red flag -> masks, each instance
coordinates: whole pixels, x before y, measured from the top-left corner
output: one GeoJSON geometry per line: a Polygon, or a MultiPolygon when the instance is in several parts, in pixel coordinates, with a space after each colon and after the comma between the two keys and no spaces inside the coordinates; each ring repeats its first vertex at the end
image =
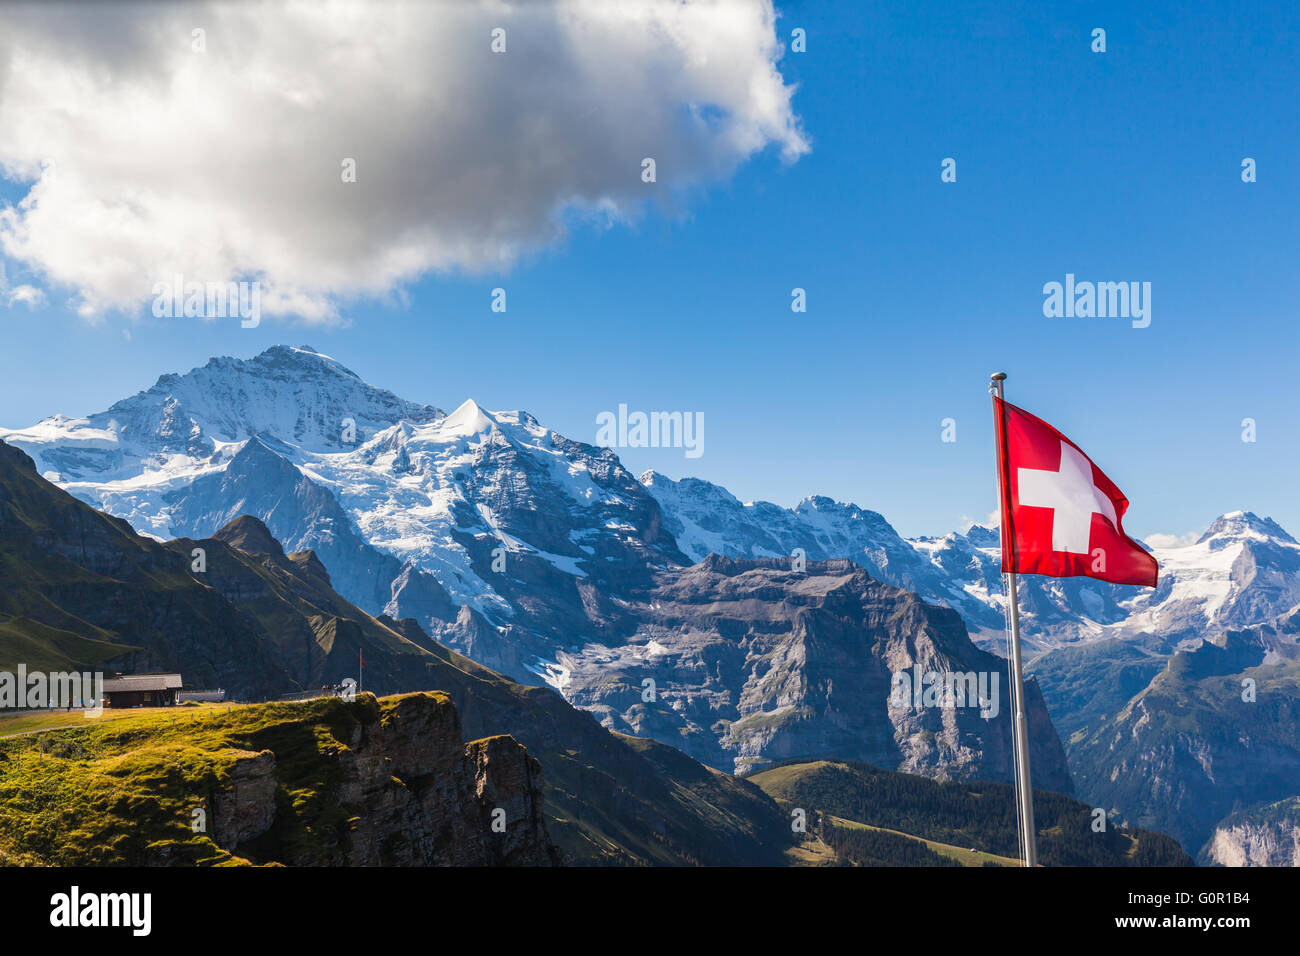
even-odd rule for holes
{"type": "Polygon", "coordinates": [[[1115,583],[1156,587],[1158,565],[1154,557],[1124,533],[1121,522],[1129,503],[1121,491],[1074,443],[1049,424],[998,397],[994,397],[1002,510],[1002,571],[1063,577],[1087,576],[1115,583]]]}

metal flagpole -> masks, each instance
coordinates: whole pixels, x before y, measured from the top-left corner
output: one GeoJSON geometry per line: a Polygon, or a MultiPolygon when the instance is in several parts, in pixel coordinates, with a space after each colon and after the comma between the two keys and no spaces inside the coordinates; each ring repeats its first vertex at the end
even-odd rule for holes
{"type": "MultiPolygon", "coordinates": [[[[1005,575],[1011,631],[1011,655],[1014,750],[1017,805],[1025,867],[1036,867],[1036,839],[1029,757],[1027,722],[1025,706],[1019,624],[1017,574],[1010,572],[1005,575]]],[[[1006,471],[1008,465],[1004,421],[998,421],[999,407],[994,401],[995,433],[1000,443],[997,448],[1000,510],[1002,517],[1001,544],[1005,554],[1010,530],[1006,527],[1009,510],[1009,480],[1006,471]]],[[[1003,383],[1007,373],[998,372],[991,376],[989,391],[998,399],[1003,399],[1003,383]]]]}

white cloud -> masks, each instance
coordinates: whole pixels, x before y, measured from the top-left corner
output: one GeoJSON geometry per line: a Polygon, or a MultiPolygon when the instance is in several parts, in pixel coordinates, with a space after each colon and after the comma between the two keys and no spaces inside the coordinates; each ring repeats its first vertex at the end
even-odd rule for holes
{"type": "Polygon", "coordinates": [[[429,270],[491,271],[557,239],[574,217],[614,223],[634,217],[647,198],[671,205],[683,190],[725,178],[745,159],[772,145],[790,162],[809,150],[778,67],[781,49],[769,0],[515,3],[448,3],[131,5],[3,5],[0,13],[0,173],[32,186],[22,202],[0,212],[0,251],[51,282],[71,287],[83,315],[141,307],[158,281],[262,280],[262,312],[329,322],[349,297],[385,295],[429,270]],[[490,52],[490,31],[505,27],[507,53],[490,52]],[[656,159],[658,184],[641,182],[641,160],[656,159]],[[343,159],[356,159],[357,183],[341,183],[343,159]],[[195,28],[204,29],[205,54],[191,49],[195,28]]]}
{"type": "Polygon", "coordinates": [[[1162,549],[1184,547],[1195,543],[1200,538],[1200,532],[1191,531],[1181,535],[1161,533],[1146,534],[1142,539],[1149,547],[1162,549]]]}
{"type": "Polygon", "coordinates": [[[21,304],[26,305],[30,310],[44,305],[46,300],[44,291],[31,285],[24,284],[9,289],[4,293],[8,305],[21,304]]]}

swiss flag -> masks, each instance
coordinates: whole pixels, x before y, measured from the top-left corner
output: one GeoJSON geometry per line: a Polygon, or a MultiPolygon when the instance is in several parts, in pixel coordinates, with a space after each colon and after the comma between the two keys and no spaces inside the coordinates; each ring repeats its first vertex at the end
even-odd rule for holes
{"type": "Polygon", "coordinates": [[[1129,502],[1112,481],[1069,439],[1048,423],[995,396],[994,401],[1001,496],[1002,571],[1063,577],[1087,576],[1115,583],[1156,587],[1157,563],[1153,556],[1125,534],[1121,524],[1129,502]]]}

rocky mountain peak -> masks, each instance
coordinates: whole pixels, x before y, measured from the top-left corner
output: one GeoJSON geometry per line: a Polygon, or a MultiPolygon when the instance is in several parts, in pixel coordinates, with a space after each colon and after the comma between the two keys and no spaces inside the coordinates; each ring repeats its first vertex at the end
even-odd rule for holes
{"type": "Polygon", "coordinates": [[[793,509],[796,514],[821,516],[829,520],[860,523],[871,529],[891,538],[898,538],[897,532],[880,513],[868,509],[864,509],[850,502],[841,502],[826,496],[816,495],[804,498],[793,509]]]}
{"type": "Polygon", "coordinates": [[[977,548],[1000,547],[1001,543],[1000,530],[976,524],[966,531],[966,538],[977,548]]]}
{"type": "Polygon", "coordinates": [[[263,522],[255,517],[246,514],[240,516],[229,522],[216,531],[212,537],[242,551],[252,554],[264,554],[281,559],[285,557],[282,547],[263,522]]]}
{"type": "Polygon", "coordinates": [[[1216,538],[1232,539],[1269,538],[1296,545],[1296,540],[1271,518],[1262,518],[1249,511],[1233,511],[1220,516],[1213,522],[1196,543],[1201,544],[1216,538]]]}
{"type": "Polygon", "coordinates": [[[318,579],[326,586],[331,586],[331,581],[327,569],[317,556],[315,550],[306,550],[293,553],[287,557],[303,573],[318,579]]]}
{"type": "Polygon", "coordinates": [[[294,347],[276,345],[251,358],[216,357],[187,373],[162,375],[153,387],[114,404],[107,411],[91,417],[91,422],[113,423],[119,441],[142,452],[156,450],[161,437],[165,451],[194,454],[212,450],[215,442],[236,442],[260,433],[304,447],[332,450],[355,443],[354,433],[368,435],[402,420],[423,423],[441,420],[444,412],[432,406],[407,401],[384,389],[371,386],[336,360],[308,346],[294,347]]]}
{"type": "Polygon", "coordinates": [[[0,440],[0,461],[32,472],[36,472],[36,466],[32,458],[19,448],[0,440]]]}

